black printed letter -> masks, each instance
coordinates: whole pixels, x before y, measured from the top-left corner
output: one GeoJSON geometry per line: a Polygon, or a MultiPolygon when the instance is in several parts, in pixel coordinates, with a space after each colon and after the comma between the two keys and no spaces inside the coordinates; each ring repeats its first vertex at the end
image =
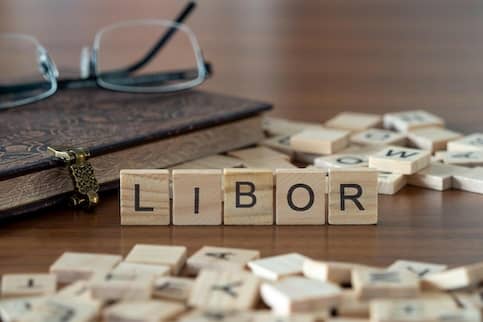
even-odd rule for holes
{"type": "Polygon", "coordinates": [[[359,202],[358,198],[362,196],[363,191],[361,186],[357,184],[341,184],[340,187],[340,206],[341,210],[345,210],[345,200],[348,199],[354,202],[354,203],[360,211],[361,210],[365,210],[361,203],[359,202]],[[345,189],[347,188],[352,188],[357,190],[357,193],[353,195],[346,195],[345,193],[345,189]]]}
{"type": "Polygon", "coordinates": [[[309,209],[313,206],[314,200],[314,193],[313,189],[309,186],[305,184],[299,183],[300,184],[296,184],[292,185],[288,191],[287,196],[287,201],[290,208],[296,211],[305,211],[309,209]],[[294,204],[293,199],[292,197],[293,193],[297,188],[301,188],[306,189],[309,195],[309,199],[308,204],[302,207],[299,207],[294,204]]]}
{"type": "Polygon", "coordinates": [[[140,204],[140,186],[139,184],[135,184],[134,186],[135,190],[134,192],[135,202],[135,211],[152,211],[155,210],[151,207],[141,207],[140,204]]]}
{"type": "Polygon", "coordinates": [[[236,184],[236,208],[249,208],[253,207],[256,203],[257,200],[255,194],[254,196],[255,186],[252,182],[244,181],[237,181],[236,184]],[[241,196],[245,196],[251,198],[251,203],[241,204],[240,199],[241,196]],[[242,185],[248,186],[250,190],[247,192],[241,192],[241,189],[240,189],[242,185]]]}

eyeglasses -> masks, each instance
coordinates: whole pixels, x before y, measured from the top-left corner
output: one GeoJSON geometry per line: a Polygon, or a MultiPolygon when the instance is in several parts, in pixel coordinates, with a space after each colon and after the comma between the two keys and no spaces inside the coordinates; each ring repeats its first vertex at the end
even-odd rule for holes
{"type": "Polygon", "coordinates": [[[172,93],[192,88],[200,84],[212,73],[210,64],[205,61],[195,35],[183,22],[196,6],[196,2],[190,1],[173,21],[165,20],[139,20],[123,22],[106,27],[97,32],[92,48],[84,48],[81,53],[80,78],[74,79],[58,79],[59,74],[55,64],[44,47],[33,37],[27,35],[11,33],[0,34],[0,109],[15,107],[38,101],[53,95],[59,88],[98,87],[115,91],[143,93],[172,93]]]}

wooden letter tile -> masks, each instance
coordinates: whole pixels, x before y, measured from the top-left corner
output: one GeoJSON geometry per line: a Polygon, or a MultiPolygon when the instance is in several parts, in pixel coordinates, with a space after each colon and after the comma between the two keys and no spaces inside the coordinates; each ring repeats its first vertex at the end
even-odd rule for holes
{"type": "Polygon", "coordinates": [[[327,262],[322,261],[318,261],[307,259],[303,265],[303,272],[305,276],[311,279],[323,281],[330,282],[341,285],[349,285],[351,282],[351,275],[353,270],[358,269],[374,270],[375,268],[359,264],[340,262],[327,261],[327,262]]]}
{"type": "Polygon", "coordinates": [[[260,253],[258,250],[218,247],[205,246],[200,249],[187,260],[187,270],[188,274],[196,274],[203,269],[218,270],[243,270],[248,262],[252,260],[260,258],[260,253]]]}
{"type": "Polygon", "coordinates": [[[341,298],[341,289],[336,285],[326,282],[312,280],[302,277],[293,276],[274,283],[264,283],[261,288],[261,296],[264,301],[272,310],[276,314],[286,315],[295,312],[307,312],[328,309],[338,304],[341,298]]]}
{"type": "Polygon", "coordinates": [[[336,310],[337,316],[344,318],[365,318],[365,319],[369,318],[370,312],[370,306],[369,301],[363,301],[358,298],[356,293],[351,289],[343,289],[340,303],[337,305],[336,310]]]}
{"type": "Polygon", "coordinates": [[[430,155],[429,151],[392,146],[390,146],[370,156],[369,157],[369,167],[382,171],[404,174],[413,174],[430,165],[430,155]]]}
{"type": "Polygon", "coordinates": [[[87,301],[81,298],[53,296],[34,306],[34,309],[22,316],[21,322],[89,322],[94,320],[98,316],[100,308],[100,304],[91,301],[87,301]]]}
{"type": "Polygon", "coordinates": [[[399,145],[404,146],[407,142],[407,137],[405,134],[382,129],[371,128],[352,135],[350,138],[350,142],[355,144],[375,146],[395,145],[399,145]]]}
{"type": "Polygon", "coordinates": [[[1,293],[2,297],[24,296],[41,295],[49,295],[55,293],[57,286],[57,279],[55,275],[51,274],[6,274],[2,276],[1,285],[1,293]]]}
{"type": "Polygon", "coordinates": [[[346,168],[336,169],[329,169],[328,218],[329,224],[337,225],[348,224],[376,224],[378,220],[378,184],[377,182],[378,172],[371,169],[363,168],[346,168]]]}
{"type": "Polygon", "coordinates": [[[435,190],[442,191],[452,188],[453,175],[460,174],[466,172],[466,169],[461,169],[460,167],[444,164],[433,162],[426,168],[412,175],[408,176],[407,180],[409,185],[417,186],[421,187],[435,190]]]}
{"type": "Polygon", "coordinates": [[[192,288],[194,284],[194,279],[189,278],[179,277],[166,276],[158,278],[154,282],[153,289],[152,293],[153,297],[169,300],[172,300],[186,302],[190,296],[192,288]]]}
{"type": "Polygon", "coordinates": [[[326,171],[315,169],[278,169],[276,172],[276,225],[321,225],[325,224],[326,202],[326,191],[325,187],[326,171]]]}
{"type": "Polygon", "coordinates": [[[93,298],[104,301],[114,301],[123,300],[138,301],[151,299],[152,285],[154,277],[150,275],[122,274],[112,273],[97,273],[89,280],[87,285],[91,292],[93,298]]]}
{"type": "Polygon", "coordinates": [[[354,132],[362,131],[372,127],[378,127],[382,122],[382,116],[375,114],[363,113],[347,112],[343,112],[338,114],[334,117],[326,122],[324,126],[331,128],[346,130],[354,132]]]}
{"type": "Polygon", "coordinates": [[[188,302],[190,306],[203,309],[232,310],[246,310],[251,308],[256,304],[258,297],[259,280],[251,274],[240,271],[211,271],[207,270],[201,272],[198,276],[193,287],[191,295],[188,302]]]}
{"type": "Polygon", "coordinates": [[[398,260],[387,268],[388,271],[408,271],[412,273],[419,278],[423,278],[432,274],[441,272],[446,270],[447,266],[445,265],[420,262],[402,260],[398,260]]]}
{"type": "Polygon", "coordinates": [[[121,262],[112,272],[115,274],[119,274],[142,275],[147,275],[155,277],[169,275],[171,270],[170,266],[164,265],[157,265],[136,263],[126,262],[121,262]]]}
{"type": "Polygon", "coordinates": [[[85,280],[90,278],[94,272],[108,272],[121,261],[122,257],[117,255],[104,254],[84,253],[66,252],[51,265],[50,272],[56,275],[58,283],[71,283],[80,280],[85,280]]]}
{"type": "Polygon", "coordinates": [[[282,153],[285,154],[291,158],[295,155],[295,151],[294,150],[290,145],[290,136],[284,135],[280,135],[282,136],[277,136],[270,138],[267,139],[261,142],[260,141],[260,145],[273,149],[282,153]]]}
{"type": "Polygon", "coordinates": [[[320,154],[333,154],[347,147],[349,142],[349,131],[322,128],[320,129],[312,129],[306,130],[291,137],[290,144],[296,151],[320,154]]]}
{"type": "Polygon", "coordinates": [[[420,291],[420,286],[419,279],[414,274],[407,271],[380,271],[361,269],[356,269],[352,271],[352,285],[359,299],[364,300],[368,300],[378,298],[407,298],[419,296],[420,291]]]}
{"type": "Polygon", "coordinates": [[[453,290],[476,286],[483,280],[483,263],[479,263],[471,265],[460,267],[437,273],[432,274],[423,278],[424,283],[438,288],[442,290],[453,290]]]}
{"type": "Polygon", "coordinates": [[[462,152],[471,151],[483,151],[483,133],[476,133],[469,135],[457,140],[452,141],[447,143],[447,150],[450,151],[458,151],[462,152]]]}
{"type": "Polygon", "coordinates": [[[24,316],[28,314],[33,311],[36,306],[42,303],[45,299],[45,297],[36,296],[32,297],[20,297],[0,300],[0,320],[3,322],[13,322],[22,321],[24,316]]]}
{"type": "Polygon", "coordinates": [[[224,169],[224,225],[273,225],[273,175],[272,170],[266,169],[224,169]]]}
{"type": "Polygon", "coordinates": [[[389,113],[384,115],[384,128],[395,129],[402,132],[407,132],[415,129],[420,128],[435,126],[444,126],[444,120],[428,112],[421,110],[412,110],[414,111],[409,111],[394,113],[389,113]]]}
{"type": "Polygon", "coordinates": [[[417,148],[428,150],[432,152],[441,150],[445,150],[448,142],[462,137],[461,134],[444,128],[438,127],[427,127],[425,128],[416,129],[408,133],[408,137],[411,145],[417,148]]]}
{"type": "Polygon", "coordinates": [[[483,150],[481,151],[466,151],[440,152],[436,154],[436,157],[442,160],[443,163],[455,165],[470,166],[483,166],[483,150]]]}
{"type": "Polygon", "coordinates": [[[302,274],[302,272],[304,261],[309,258],[297,253],[291,253],[289,254],[281,255],[263,258],[249,262],[248,265],[254,274],[264,279],[271,280],[278,280],[287,276],[294,275],[298,275],[302,274]]]}
{"type": "Polygon", "coordinates": [[[172,174],[173,186],[173,225],[220,225],[222,222],[222,179],[221,170],[173,170],[172,174]]]}
{"type": "Polygon", "coordinates": [[[378,172],[378,193],[381,194],[391,195],[395,194],[401,190],[405,186],[407,182],[407,178],[405,175],[387,172],[378,172]]]}
{"type": "Polygon", "coordinates": [[[159,245],[137,244],[132,249],[125,259],[126,262],[169,266],[172,274],[178,274],[186,260],[187,252],[186,247],[182,246],[169,246],[159,245]]]}
{"type": "Polygon", "coordinates": [[[121,170],[120,175],[120,199],[121,225],[170,225],[170,207],[169,184],[169,170],[163,170],[153,169],[151,170],[121,170]]]}
{"type": "Polygon", "coordinates": [[[155,322],[168,320],[174,318],[185,310],[184,305],[178,303],[154,300],[146,300],[148,301],[124,302],[113,305],[104,310],[103,317],[105,322],[155,322]]]}
{"type": "Polygon", "coordinates": [[[314,165],[319,168],[325,169],[334,168],[341,168],[368,167],[368,157],[362,154],[358,155],[359,154],[335,154],[335,155],[319,157],[314,160],[314,165]]]}
{"type": "Polygon", "coordinates": [[[453,188],[465,191],[483,194],[483,167],[478,167],[480,168],[468,169],[465,171],[461,169],[457,174],[453,174],[453,180],[452,184],[453,188]]]}

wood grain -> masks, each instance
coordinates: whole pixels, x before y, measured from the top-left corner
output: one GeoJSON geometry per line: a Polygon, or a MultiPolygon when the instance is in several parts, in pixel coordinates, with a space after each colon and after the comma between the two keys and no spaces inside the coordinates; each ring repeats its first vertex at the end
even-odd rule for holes
{"type": "MultiPolygon", "coordinates": [[[[381,113],[423,108],[445,119],[447,128],[467,134],[481,132],[483,121],[483,3],[471,0],[413,0],[323,1],[257,0],[235,1],[212,0],[202,3],[188,22],[198,37],[206,58],[214,63],[215,75],[201,87],[223,93],[260,99],[274,103],[274,115],[310,122],[323,122],[342,111],[381,113]]],[[[453,190],[441,192],[407,186],[395,196],[379,196],[379,226],[249,227],[119,227],[118,193],[101,194],[103,201],[92,214],[59,208],[33,213],[23,219],[0,226],[0,272],[44,272],[64,250],[126,254],[135,243],[186,245],[190,255],[204,245],[259,249],[262,256],[299,252],[317,259],[358,262],[375,265],[388,265],[400,258],[446,264],[454,266],[483,260],[483,197],[479,194],[453,190]]],[[[128,2],[87,0],[79,2],[3,0],[0,4],[0,31],[14,31],[35,35],[49,50],[64,77],[77,73],[80,47],[91,43],[94,33],[102,26],[127,19],[172,18],[181,7],[181,2],[146,0],[128,2]]]]}

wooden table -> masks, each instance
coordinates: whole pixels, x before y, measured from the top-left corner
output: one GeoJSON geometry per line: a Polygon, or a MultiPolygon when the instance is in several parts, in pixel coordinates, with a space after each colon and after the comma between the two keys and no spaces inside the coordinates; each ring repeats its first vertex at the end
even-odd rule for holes
{"type": "MultiPolygon", "coordinates": [[[[425,1],[368,0],[327,1],[253,0],[233,1],[212,0],[203,2],[188,23],[198,35],[206,56],[215,64],[216,75],[202,87],[215,91],[271,101],[276,107],[273,115],[320,122],[343,110],[381,113],[406,109],[424,108],[444,117],[449,127],[467,133],[483,129],[483,3],[472,1],[431,0],[425,1]]],[[[126,254],[135,243],[186,245],[191,253],[203,245],[218,245],[260,249],[263,256],[289,252],[300,252],[319,259],[339,260],[386,265],[399,258],[445,263],[453,266],[483,260],[483,199],[481,195],[457,191],[440,192],[408,187],[396,196],[380,196],[380,222],[378,226],[362,227],[154,227],[120,227],[119,222],[118,197],[116,192],[105,195],[98,209],[93,214],[57,209],[34,213],[24,219],[0,226],[0,273],[16,271],[45,271],[53,260],[65,251],[108,252],[126,254]]],[[[0,31],[17,31],[35,35],[50,51],[62,72],[76,70],[81,46],[90,44],[96,30],[105,25],[122,20],[152,17],[171,18],[181,6],[179,1],[166,1],[47,1],[5,0],[0,3],[0,31]]]]}

